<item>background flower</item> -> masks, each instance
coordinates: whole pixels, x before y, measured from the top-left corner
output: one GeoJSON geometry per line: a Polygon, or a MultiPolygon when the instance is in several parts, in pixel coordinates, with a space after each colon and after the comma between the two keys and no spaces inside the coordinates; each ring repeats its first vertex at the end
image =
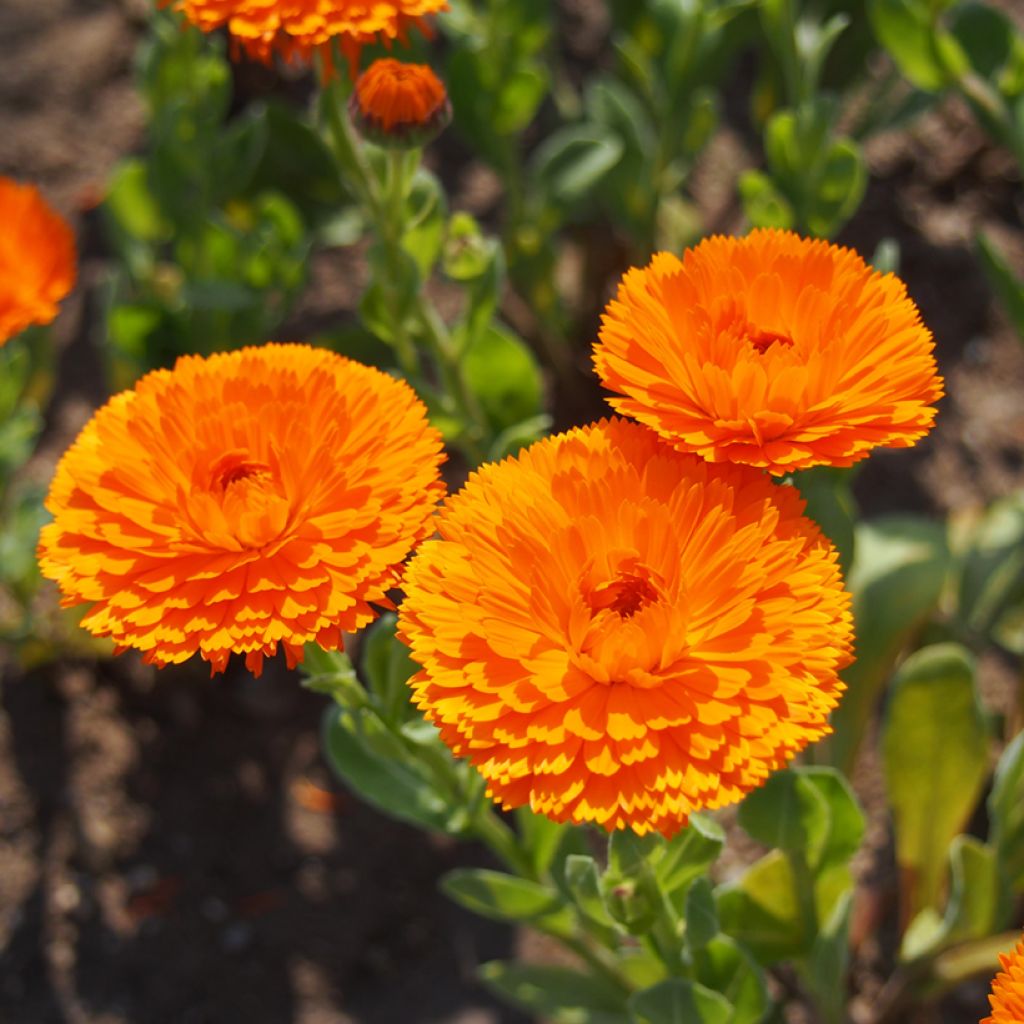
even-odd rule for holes
{"type": "Polygon", "coordinates": [[[628,271],[606,312],[593,360],[603,384],[620,396],[608,400],[615,409],[652,427],[679,449],[694,452],[713,462],[729,461],[763,467],[778,475],[816,465],[849,466],[877,446],[908,447],[930,430],[943,386],[932,353],[933,341],[900,279],[874,271],[852,250],[768,228],[741,238],[715,236],[678,257],[660,252],[646,268],[628,271]]]}
{"type": "Polygon", "coordinates": [[[183,661],[198,651],[219,671],[232,651],[246,652],[246,664],[258,675],[264,658],[283,644],[291,663],[301,660],[303,644],[313,640],[329,650],[341,647],[341,635],[374,619],[370,602],[383,602],[409,549],[432,531],[434,505],[443,492],[437,468],[442,459],[440,437],[427,423],[425,409],[407,385],[371,368],[310,346],[271,344],[210,357],[183,357],[173,369],[153,372],[99,409],[61,460],[46,503],[55,520],[42,531],[39,555],[43,574],[59,582],[67,604],[93,603],[82,624],[97,636],[110,636],[121,647],[136,647],[157,665],[183,661]]]}
{"type": "Polygon", "coordinates": [[[426,542],[408,567],[399,628],[423,670],[413,680],[416,701],[457,754],[468,756],[487,779],[490,794],[507,806],[526,804],[552,818],[670,834],[684,824],[690,811],[735,801],[806,744],[829,731],[825,719],[840,697],[837,670],[849,660],[852,626],[833,548],[802,512],[797,492],[745,467],[717,467],[671,449],[644,427],[614,419],[538,442],[515,459],[485,466],[442,508],[439,539],[426,542]]]}
{"type": "Polygon", "coordinates": [[[993,980],[992,993],[989,998],[992,1014],[983,1020],[980,1024],[1017,1024],[1024,1019],[1024,940],[1021,940],[1010,954],[1000,954],[1001,971],[993,980]]]}
{"type": "Polygon", "coordinates": [[[329,67],[331,63],[331,41],[336,40],[350,64],[350,71],[355,77],[361,48],[379,42],[387,44],[403,38],[410,28],[425,29],[424,17],[448,9],[446,0],[290,0],[167,0],[203,31],[211,31],[227,25],[233,41],[255,60],[270,61],[275,53],[286,59],[308,59],[319,50],[329,67]]]}
{"type": "Polygon", "coordinates": [[[74,237],[70,227],[45,201],[36,187],[0,177],[0,313],[0,345],[32,324],[46,324],[54,319],[58,311],[58,304],[72,288],[76,277],[74,237]]]}
{"type": "Polygon", "coordinates": [[[375,60],[358,78],[350,102],[351,114],[361,133],[373,141],[382,144],[421,145],[443,130],[451,116],[451,107],[444,84],[429,66],[388,58],[375,60]]]}

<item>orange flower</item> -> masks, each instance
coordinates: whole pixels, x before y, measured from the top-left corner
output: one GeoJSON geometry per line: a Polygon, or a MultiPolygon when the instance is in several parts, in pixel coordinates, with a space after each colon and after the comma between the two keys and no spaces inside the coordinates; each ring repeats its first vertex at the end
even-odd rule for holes
{"type": "Polygon", "coordinates": [[[331,43],[336,39],[350,66],[350,73],[355,77],[362,47],[380,42],[389,45],[396,40],[404,40],[410,27],[429,33],[425,20],[428,15],[447,10],[447,0],[163,0],[184,13],[188,20],[207,33],[227,25],[234,46],[242,48],[252,59],[270,62],[276,53],[286,59],[310,59],[314,51],[321,54],[329,72],[332,66],[331,43]]]}
{"type": "Polygon", "coordinates": [[[1024,940],[1021,940],[1011,954],[1000,954],[1001,972],[997,974],[993,981],[992,992],[989,998],[992,1014],[983,1020],[980,1024],[1021,1024],[1024,1020],[1024,940]]]}
{"type": "Polygon", "coordinates": [[[674,450],[641,425],[614,419],[543,440],[502,463],[485,465],[442,507],[438,539],[425,542],[407,568],[399,630],[423,670],[411,680],[417,702],[456,754],[468,756],[490,784],[488,792],[506,808],[524,804],[556,820],[671,834],[686,823],[690,811],[734,802],[809,742],[830,731],[825,719],[843,690],[837,672],[850,658],[851,618],[833,547],[803,515],[798,492],[746,467],[715,466],[674,450]]]}
{"type": "Polygon", "coordinates": [[[433,511],[444,490],[437,469],[442,460],[440,436],[426,421],[426,410],[408,386],[375,369],[303,344],[272,344],[209,357],[182,357],[172,370],[156,370],[98,410],[60,462],[46,503],[55,520],[42,530],[39,555],[43,573],[60,584],[65,604],[93,603],[82,624],[97,636],[110,636],[121,649],[135,647],[157,666],[184,661],[197,651],[220,672],[232,651],[246,653],[246,665],[258,676],[264,658],[283,644],[290,665],[302,660],[302,645],[313,640],[326,649],[340,649],[343,632],[360,628],[376,616],[369,602],[384,604],[404,558],[433,528],[433,511]]]}
{"type": "Polygon", "coordinates": [[[678,449],[697,453],[709,461],[743,463],[781,474],[817,465],[850,466],[876,446],[909,447],[930,430],[943,386],[932,354],[933,342],[901,280],[872,270],[854,251],[778,230],[756,230],[744,238],[714,237],[685,252],[682,260],[668,253],[657,254],[647,268],[628,271],[604,317],[593,361],[605,386],[623,397],[609,399],[614,408],[652,427],[678,449]]]}
{"type": "Polygon", "coordinates": [[[451,108],[444,85],[429,66],[407,63],[390,58],[376,60],[358,78],[350,102],[351,116],[363,135],[378,143],[421,145],[444,129],[451,117],[451,108]]]}
{"type": "Polygon", "coordinates": [[[57,316],[59,303],[72,288],[76,276],[74,238],[70,227],[46,202],[34,186],[0,177],[0,260],[0,345],[32,324],[47,324],[57,316]]]}

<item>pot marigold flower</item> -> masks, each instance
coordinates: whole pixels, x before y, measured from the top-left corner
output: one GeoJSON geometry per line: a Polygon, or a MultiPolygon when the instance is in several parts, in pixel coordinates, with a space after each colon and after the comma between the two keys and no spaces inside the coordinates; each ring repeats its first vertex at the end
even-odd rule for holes
{"type": "Polygon", "coordinates": [[[447,0],[162,0],[184,13],[188,20],[206,33],[227,26],[233,44],[253,59],[269,63],[276,54],[287,60],[311,58],[314,52],[321,53],[328,73],[332,70],[332,42],[336,41],[348,61],[351,75],[355,77],[362,47],[376,43],[392,44],[395,40],[403,41],[412,27],[429,34],[426,17],[448,9],[447,0]]]}
{"type": "Polygon", "coordinates": [[[909,447],[931,430],[942,389],[933,354],[933,341],[900,279],[874,271],[854,251],[780,230],[756,230],[743,238],[713,236],[678,257],[667,253],[656,254],[647,268],[628,270],[605,314],[593,361],[604,385],[619,396],[608,400],[615,409],[651,427],[678,449],[695,453],[712,462],[730,461],[765,468],[778,475],[817,465],[850,466],[874,447],[909,447]]]}
{"type": "Polygon", "coordinates": [[[375,60],[358,78],[350,102],[350,113],[361,134],[378,144],[419,146],[436,136],[451,120],[451,107],[444,84],[429,66],[409,63],[390,58],[375,60]]]}
{"type": "Polygon", "coordinates": [[[995,976],[989,998],[992,1012],[981,1024],[1020,1024],[1024,1019],[1024,940],[1021,940],[1010,954],[1000,954],[1001,971],[995,976]]]}
{"type": "Polygon", "coordinates": [[[137,648],[157,666],[184,661],[198,651],[215,672],[224,670],[231,652],[246,653],[246,665],[258,676],[264,658],[283,644],[290,666],[300,662],[306,641],[339,650],[343,635],[375,619],[371,602],[383,604],[409,551],[433,530],[433,513],[444,488],[439,476],[441,437],[427,422],[425,408],[406,383],[325,350],[299,344],[270,344],[202,358],[182,357],[172,370],[156,370],[98,410],[60,461],[46,503],[55,520],[43,528],[39,549],[41,571],[60,585],[66,605],[93,604],[81,624],[95,635],[111,637],[120,649],[137,648]]]}
{"type": "Polygon", "coordinates": [[[641,425],[614,418],[547,439],[504,461],[482,467],[441,509],[438,539],[425,541],[407,568],[398,629],[422,670],[411,681],[417,703],[456,754],[468,756],[488,782],[488,792],[506,808],[525,804],[555,820],[673,834],[693,811],[734,802],[811,741],[830,731],[826,720],[844,688],[836,672],[851,659],[851,618],[833,547],[803,512],[798,492],[749,467],[715,466],[674,450],[641,425]]]}
{"type": "Polygon", "coordinates": [[[76,275],[74,237],[70,227],[46,202],[36,187],[0,177],[0,260],[0,345],[31,325],[50,323],[58,313],[58,304],[72,288],[76,275]]]}

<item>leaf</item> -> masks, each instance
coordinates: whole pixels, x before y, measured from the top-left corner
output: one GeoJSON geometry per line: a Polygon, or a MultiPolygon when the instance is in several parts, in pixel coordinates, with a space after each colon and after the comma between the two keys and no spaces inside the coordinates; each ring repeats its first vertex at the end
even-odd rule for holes
{"type": "Polygon", "coordinates": [[[392,817],[431,830],[457,835],[463,833],[470,825],[466,808],[448,806],[434,787],[432,781],[420,774],[400,746],[397,752],[387,753],[375,748],[374,740],[384,747],[381,727],[373,714],[364,710],[333,707],[325,715],[323,747],[332,767],[342,780],[361,797],[392,817]]]}
{"type": "Polygon", "coordinates": [[[500,872],[484,869],[457,869],[446,874],[441,881],[442,890],[456,902],[477,914],[495,920],[519,922],[528,922],[537,927],[549,929],[553,924],[558,931],[572,931],[572,916],[558,892],[537,883],[500,872]]]}
{"type": "Polygon", "coordinates": [[[815,939],[808,960],[806,974],[820,1012],[825,1020],[843,1020],[846,1003],[846,978],[849,962],[849,936],[851,913],[853,901],[853,889],[851,885],[833,909],[828,920],[815,939]]]}
{"type": "Polygon", "coordinates": [[[763,972],[746,951],[731,937],[719,934],[702,948],[693,953],[694,980],[728,999],[733,1008],[728,1024],[760,1024],[768,1008],[768,996],[763,972]]]}
{"type": "Polygon", "coordinates": [[[687,828],[680,831],[665,845],[662,855],[654,864],[655,875],[663,892],[669,897],[688,886],[694,879],[702,875],[721,853],[725,840],[724,832],[715,820],[704,814],[691,814],[687,828]]]}
{"type": "Polygon", "coordinates": [[[829,825],[826,837],[816,858],[808,857],[810,867],[818,873],[831,866],[846,866],[860,847],[865,829],[865,817],[848,780],[834,768],[823,766],[800,766],[793,770],[803,779],[813,785],[826,804],[829,814],[829,825]]]}
{"type": "Polygon", "coordinates": [[[989,283],[1010,319],[1019,337],[1024,341],[1024,282],[1015,276],[1008,263],[988,235],[980,232],[975,236],[975,244],[981,264],[989,283]]]}
{"type": "Polygon", "coordinates": [[[535,358],[529,348],[516,335],[493,323],[468,346],[463,358],[463,371],[473,391],[496,431],[502,430],[539,414],[541,399],[541,374],[535,358]]]}
{"type": "Polygon", "coordinates": [[[559,206],[571,205],[584,199],[619,161],[624,149],[621,139],[600,126],[583,124],[564,127],[551,135],[536,149],[531,161],[531,172],[537,186],[552,204],[559,206]]]}
{"type": "Polygon", "coordinates": [[[775,186],[770,178],[760,171],[749,170],[742,173],[739,180],[739,190],[743,205],[744,213],[753,226],[760,227],[791,228],[795,221],[795,215],[789,202],[775,186]]]}
{"type": "Polygon", "coordinates": [[[863,198],[866,189],[868,177],[866,165],[860,147],[851,139],[841,138],[834,141],[828,149],[824,166],[817,180],[807,224],[809,231],[818,237],[830,237],[853,215],[863,198]]]}
{"type": "Polygon", "coordinates": [[[134,158],[123,161],[116,169],[111,184],[103,205],[104,210],[115,222],[117,229],[134,238],[150,242],[165,240],[170,236],[170,227],[166,222],[149,188],[146,166],[142,161],[134,158]]]}
{"type": "Polygon", "coordinates": [[[815,521],[837,549],[844,575],[848,575],[852,564],[855,544],[854,527],[856,508],[850,485],[851,481],[849,470],[827,467],[820,467],[801,472],[795,476],[794,482],[806,503],[805,514],[815,521]]]}
{"type": "Polygon", "coordinates": [[[729,1024],[733,1009],[725,997],[701,985],[678,979],[670,979],[631,996],[628,1005],[634,1024],[729,1024]]]}
{"type": "Polygon", "coordinates": [[[871,719],[884,684],[901,650],[937,605],[946,579],[950,561],[944,525],[929,520],[907,516],[882,518],[858,524],[855,531],[855,554],[847,585],[853,595],[857,660],[842,673],[848,689],[830,718],[835,732],[829,743],[832,760],[844,773],[850,774],[861,739],[871,719]]]}
{"type": "Polygon", "coordinates": [[[549,871],[563,837],[569,826],[554,821],[543,815],[533,812],[526,804],[516,810],[516,819],[519,827],[520,843],[527,853],[539,877],[549,871]]]}
{"type": "Polygon", "coordinates": [[[600,883],[600,876],[595,859],[589,855],[573,854],[566,858],[564,873],[565,886],[579,910],[590,920],[608,928],[614,927],[615,922],[609,914],[602,893],[600,883]]]}
{"type": "Polygon", "coordinates": [[[705,876],[696,879],[687,891],[685,906],[685,920],[686,928],[685,935],[686,945],[691,954],[705,946],[718,934],[719,926],[711,884],[705,876]]]}
{"type": "Polygon", "coordinates": [[[1001,925],[1008,925],[1012,898],[1024,890],[1024,732],[1020,732],[1002,753],[997,765],[987,806],[990,823],[990,841],[995,853],[1001,877],[1008,892],[1001,911],[1001,925]]]}
{"type": "Polygon", "coordinates": [[[563,967],[495,961],[482,965],[479,971],[482,981],[500,996],[534,1013],[542,1014],[555,1020],[577,1021],[581,1024],[611,1024],[615,1014],[624,1014],[626,1007],[622,993],[600,977],[563,967]],[[577,1011],[571,1018],[564,1015],[565,1011],[577,1011]]]}
{"type": "Polygon", "coordinates": [[[771,775],[762,786],[749,793],[739,805],[738,823],[756,840],[766,846],[789,852],[801,852],[809,864],[817,861],[826,842],[830,826],[830,816],[827,802],[811,781],[792,771],[782,770],[771,775]]]}
{"type": "Polygon", "coordinates": [[[362,662],[364,672],[371,691],[376,695],[381,713],[386,721],[400,723],[410,716],[411,708],[409,680],[419,667],[410,658],[408,648],[395,636],[396,616],[392,613],[385,613],[369,632],[364,642],[362,662]]]}
{"type": "Polygon", "coordinates": [[[987,773],[989,740],[974,686],[974,662],[968,652],[956,644],[937,644],[922,649],[907,659],[896,674],[883,725],[882,750],[887,791],[894,818],[897,860],[910,886],[909,908],[912,915],[927,906],[938,907],[947,851],[952,838],[959,832],[975,806],[987,773]]]}
{"type": "Polygon", "coordinates": [[[921,0],[868,0],[867,11],[873,29],[877,37],[906,77],[916,86],[927,91],[937,91],[951,83],[950,73],[944,65],[939,40],[933,27],[929,5],[921,0]]]}

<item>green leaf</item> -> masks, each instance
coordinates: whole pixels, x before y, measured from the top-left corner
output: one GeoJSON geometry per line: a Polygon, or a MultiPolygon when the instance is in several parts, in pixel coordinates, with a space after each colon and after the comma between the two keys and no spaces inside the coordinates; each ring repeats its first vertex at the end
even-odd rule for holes
{"type": "Polygon", "coordinates": [[[990,286],[1008,315],[1019,337],[1024,341],[1024,282],[1016,277],[1006,260],[991,239],[985,233],[979,233],[975,239],[976,249],[990,286]]]}
{"type": "Polygon", "coordinates": [[[768,996],[763,972],[746,951],[730,936],[719,934],[702,948],[693,953],[694,980],[727,998],[734,1008],[727,1024],[761,1024],[768,1007],[768,996]]]}
{"type": "Polygon", "coordinates": [[[916,517],[888,517],[858,524],[855,533],[855,557],[847,582],[853,597],[857,659],[842,674],[848,688],[831,719],[835,733],[828,743],[833,762],[848,775],[851,771],[859,744],[874,713],[881,691],[900,652],[938,604],[947,575],[950,560],[944,525],[916,517]]]}
{"type": "Polygon", "coordinates": [[[849,964],[849,935],[851,914],[853,902],[852,884],[837,902],[824,926],[815,939],[808,960],[806,975],[822,1018],[828,1020],[842,1020],[846,1009],[846,976],[849,964]]]}
{"type": "Polygon", "coordinates": [[[927,91],[937,91],[951,83],[951,76],[944,63],[942,43],[933,25],[930,5],[922,0],[868,0],[867,11],[875,34],[906,77],[916,86],[927,91]]]}
{"type": "Polygon", "coordinates": [[[860,148],[853,140],[842,138],[833,142],[829,148],[821,174],[817,179],[807,220],[807,227],[812,234],[821,237],[830,237],[853,215],[863,198],[866,189],[868,177],[866,165],[860,148]]]}
{"type": "Polygon", "coordinates": [[[817,872],[836,866],[846,866],[860,847],[865,829],[865,818],[851,786],[847,779],[835,769],[827,766],[800,766],[793,770],[803,779],[812,784],[827,806],[829,814],[829,825],[826,838],[817,857],[808,857],[810,867],[817,872]]]}
{"type": "Polygon", "coordinates": [[[443,188],[435,176],[421,167],[416,170],[406,202],[405,232],[402,237],[402,248],[415,260],[422,280],[428,278],[441,253],[446,231],[447,202],[443,188]]]}
{"type": "Polygon", "coordinates": [[[749,170],[742,173],[739,180],[739,189],[745,215],[754,227],[791,228],[796,220],[791,204],[776,187],[770,178],[760,171],[749,170]]]}
{"type": "Polygon", "coordinates": [[[531,160],[531,171],[537,186],[552,204],[559,206],[571,205],[584,199],[619,161],[624,149],[621,139],[598,126],[584,124],[565,127],[550,135],[536,150],[531,160]]]}
{"type": "Polygon", "coordinates": [[[738,880],[719,886],[716,892],[716,902],[721,928],[751,951],[762,964],[769,964],[800,955],[808,950],[813,937],[805,934],[791,866],[783,851],[775,850],[753,864],[738,880]]]}
{"type": "Polygon", "coordinates": [[[1024,601],[1024,493],[1017,493],[998,500],[988,507],[970,532],[968,545],[962,557],[958,602],[958,614],[967,629],[983,637],[989,636],[994,626],[1010,607],[1024,601]]]}
{"type": "Polygon", "coordinates": [[[974,661],[966,650],[956,644],[940,644],[924,648],[905,660],[895,678],[883,725],[882,748],[886,785],[894,820],[897,862],[905,874],[910,888],[909,907],[913,915],[926,906],[938,907],[947,849],[973,810],[987,774],[989,741],[974,685],[974,661]]]}
{"type": "Polygon", "coordinates": [[[762,786],[749,793],[738,807],[738,822],[756,840],[766,846],[790,852],[801,852],[810,864],[819,859],[826,842],[830,826],[830,816],[827,802],[812,781],[792,771],[784,770],[771,775],[762,786]]]}
{"type": "Polygon", "coordinates": [[[563,837],[569,826],[554,821],[541,814],[533,812],[526,804],[516,809],[516,819],[519,827],[520,843],[527,853],[538,876],[543,876],[549,871],[563,837]]]}
{"type": "Polygon", "coordinates": [[[705,946],[718,934],[719,926],[711,884],[705,876],[696,879],[687,891],[685,906],[685,919],[686,929],[685,934],[686,946],[691,954],[705,946]]]}
{"type": "Polygon", "coordinates": [[[496,961],[482,965],[479,971],[482,981],[500,996],[529,1011],[566,1024],[612,1024],[621,1020],[626,1008],[623,993],[600,977],[563,967],[496,961]]]}
{"type": "Polygon", "coordinates": [[[374,277],[360,300],[359,311],[361,320],[372,333],[387,344],[394,344],[400,330],[408,330],[416,293],[421,281],[418,265],[411,255],[403,251],[397,275],[391,265],[386,265],[380,250],[371,250],[370,262],[374,277]]]}
{"type": "Polygon", "coordinates": [[[634,994],[629,998],[629,1008],[634,1024],[729,1024],[733,1009],[725,997],[701,985],[678,979],[671,979],[634,994]]]}
{"type": "Polygon", "coordinates": [[[719,856],[724,846],[725,834],[721,827],[711,818],[704,814],[691,814],[687,828],[681,830],[665,845],[662,855],[653,865],[660,889],[670,898],[675,894],[686,889],[694,879],[702,875],[719,856]]]}
{"type": "Polygon", "coordinates": [[[422,774],[399,740],[388,735],[374,714],[365,709],[329,708],[325,717],[323,746],[329,762],[339,777],[361,797],[392,817],[426,829],[456,835],[464,832],[471,826],[466,808],[448,805],[436,789],[432,779],[422,774]]]}
{"type": "Polygon", "coordinates": [[[442,878],[441,887],[448,896],[462,906],[480,915],[494,920],[528,922],[537,927],[572,932],[572,916],[557,891],[534,882],[500,872],[484,869],[455,869],[442,878]]]}
{"type": "Polygon", "coordinates": [[[957,4],[952,14],[951,31],[964,52],[973,70],[982,77],[994,83],[998,82],[1000,73],[1011,57],[1017,36],[1012,22],[997,8],[977,3],[957,4]]]}
{"type": "Polygon", "coordinates": [[[409,717],[411,711],[410,690],[408,681],[419,668],[410,658],[408,648],[395,636],[396,616],[392,613],[385,613],[367,634],[364,644],[362,663],[364,672],[371,690],[377,698],[381,712],[386,721],[400,723],[409,717]]]}
{"type": "Polygon", "coordinates": [[[613,928],[615,923],[609,914],[600,885],[600,876],[596,862],[592,856],[581,854],[573,854],[566,858],[564,869],[564,879],[566,888],[579,910],[589,919],[606,928],[613,928]]]}
{"type": "Polygon", "coordinates": [[[486,272],[494,257],[495,241],[485,237],[479,224],[472,215],[464,211],[453,212],[448,224],[444,246],[442,266],[445,275],[456,281],[471,281],[481,276],[486,272]]]}
{"type": "Polygon", "coordinates": [[[995,851],[998,866],[1007,896],[1003,903],[1000,923],[1005,927],[1009,922],[1009,915],[1012,898],[1024,890],[1024,732],[1020,732],[1002,753],[997,765],[987,806],[990,823],[990,842],[995,851]]]}
{"type": "Polygon", "coordinates": [[[117,167],[103,206],[104,210],[114,221],[117,229],[134,238],[150,242],[166,240],[170,235],[170,227],[165,220],[149,188],[147,169],[141,160],[133,158],[124,161],[117,167]]]}
{"type": "Polygon", "coordinates": [[[538,414],[541,400],[541,374],[535,358],[529,348],[515,335],[497,324],[493,324],[470,344],[464,355],[463,370],[472,389],[496,431],[500,431],[538,414]]]}

